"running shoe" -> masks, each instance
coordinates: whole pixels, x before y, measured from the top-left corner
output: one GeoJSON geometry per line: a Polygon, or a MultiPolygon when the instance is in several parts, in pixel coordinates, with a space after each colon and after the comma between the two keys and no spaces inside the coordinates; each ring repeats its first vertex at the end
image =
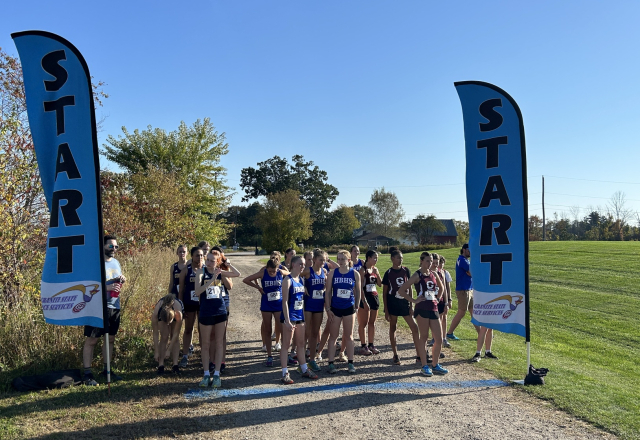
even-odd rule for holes
{"type": "Polygon", "coordinates": [[[485,357],[488,358],[494,359],[498,359],[498,357],[494,355],[491,351],[487,351],[489,352],[485,352],[485,357]]]}
{"type": "Polygon", "coordinates": [[[179,366],[182,368],[186,368],[188,364],[188,358],[183,356],[179,363],[179,366]]]}
{"type": "Polygon", "coordinates": [[[178,376],[182,374],[182,371],[181,373],[179,365],[174,365],[172,368],[172,373],[174,376],[178,376]]]}
{"type": "Polygon", "coordinates": [[[396,365],[400,365],[401,363],[398,355],[397,354],[393,356],[393,364],[396,365]]]}
{"type": "Polygon", "coordinates": [[[374,345],[370,345],[368,348],[371,353],[375,355],[379,354],[380,353],[379,349],[377,349],[374,345]]]}
{"type": "Polygon", "coordinates": [[[164,373],[164,366],[158,366],[157,370],[157,374],[159,375],[163,375],[164,373]]]}
{"type": "Polygon", "coordinates": [[[433,374],[432,369],[427,365],[426,365],[421,368],[421,373],[426,376],[430,378],[433,374]]]}
{"type": "Polygon", "coordinates": [[[365,356],[369,356],[373,354],[372,353],[369,349],[368,347],[364,346],[363,345],[360,349],[358,354],[365,356]]]}
{"type": "Polygon", "coordinates": [[[479,362],[481,360],[481,356],[480,353],[475,353],[471,360],[471,362],[479,362]]]}
{"type": "Polygon", "coordinates": [[[353,364],[352,363],[348,363],[348,373],[351,374],[355,374],[356,372],[356,370],[353,364]]]}
{"type": "Polygon", "coordinates": [[[189,350],[188,354],[191,355],[194,353],[194,347],[192,343],[189,348],[189,350]]]}
{"type": "Polygon", "coordinates": [[[292,358],[290,354],[288,357],[288,365],[294,365],[298,364],[298,362],[297,360],[292,358]]]}
{"type": "Polygon", "coordinates": [[[321,371],[321,369],[317,364],[314,360],[308,362],[308,364],[310,369],[315,372],[320,371],[321,371]]]}
{"type": "Polygon", "coordinates": [[[210,386],[212,380],[210,376],[204,376],[204,377],[200,383],[199,386],[202,388],[206,388],[210,386]]]}
{"type": "Polygon", "coordinates": [[[312,380],[316,380],[318,379],[318,375],[313,372],[310,368],[307,368],[307,371],[303,373],[301,369],[301,367],[298,367],[296,371],[303,377],[304,377],[308,378],[312,380]]]}
{"type": "Polygon", "coordinates": [[[433,338],[427,342],[427,346],[430,347],[434,345],[434,340],[433,338]]]}
{"type": "Polygon", "coordinates": [[[280,351],[281,349],[281,343],[279,342],[275,344],[274,349],[276,351],[280,351]]]}
{"type": "Polygon", "coordinates": [[[275,332],[274,332],[271,337],[271,340],[274,341],[275,341],[276,337],[275,332]]]}
{"type": "Polygon", "coordinates": [[[92,373],[85,373],[83,379],[83,384],[87,386],[98,386],[98,384],[94,377],[92,373]]]}
{"type": "Polygon", "coordinates": [[[287,374],[281,378],[281,382],[286,385],[289,385],[294,383],[294,382],[291,378],[289,373],[285,373],[287,374]]]}
{"type": "Polygon", "coordinates": [[[226,366],[224,362],[222,362],[221,365],[220,370],[220,374],[223,374],[224,370],[225,370],[226,366]]]}
{"type": "Polygon", "coordinates": [[[338,372],[338,371],[337,367],[333,364],[329,364],[328,369],[328,373],[330,374],[334,374],[338,372]]]}
{"type": "Polygon", "coordinates": [[[341,352],[340,355],[337,360],[340,362],[347,362],[348,360],[348,359],[344,352],[341,352]]]}
{"type": "Polygon", "coordinates": [[[221,386],[221,380],[219,375],[215,375],[212,377],[211,386],[214,388],[220,388],[221,386]]]}
{"type": "Polygon", "coordinates": [[[443,367],[439,364],[438,364],[432,368],[432,370],[433,374],[440,375],[444,375],[448,373],[448,370],[443,367]]]}
{"type": "Polygon", "coordinates": [[[273,357],[269,356],[266,361],[265,364],[266,367],[273,367],[273,357]]]}
{"type": "Polygon", "coordinates": [[[266,345],[263,345],[261,350],[262,352],[266,352],[267,350],[266,345]]]}
{"type": "Polygon", "coordinates": [[[447,348],[451,348],[451,344],[449,343],[447,339],[443,339],[443,347],[447,348]]]}
{"type": "MultiPolygon", "coordinates": [[[[111,382],[114,382],[123,380],[123,378],[115,373],[114,371],[111,371],[110,376],[111,382]]],[[[108,371],[104,370],[100,373],[100,376],[107,377],[107,372],[108,371]]]]}
{"type": "Polygon", "coordinates": [[[456,341],[461,339],[459,338],[452,333],[448,333],[447,332],[446,337],[448,340],[452,340],[456,341]]]}

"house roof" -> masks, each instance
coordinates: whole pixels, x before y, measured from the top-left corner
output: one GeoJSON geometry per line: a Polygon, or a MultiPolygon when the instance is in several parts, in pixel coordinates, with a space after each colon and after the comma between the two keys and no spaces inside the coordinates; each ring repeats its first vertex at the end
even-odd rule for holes
{"type": "Polygon", "coordinates": [[[374,233],[370,233],[366,234],[356,238],[357,241],[366,240],[391,240],[393,239],[382,235],[381,235],[374,233]]]}
{"type": "Polygon", "coordinates": [[[453,219],[437,219],[445,225],[446,229],[445,231],[438,231],[433,234],[435,236],[452,236],[457,237],[458,235],[453,219]]]}

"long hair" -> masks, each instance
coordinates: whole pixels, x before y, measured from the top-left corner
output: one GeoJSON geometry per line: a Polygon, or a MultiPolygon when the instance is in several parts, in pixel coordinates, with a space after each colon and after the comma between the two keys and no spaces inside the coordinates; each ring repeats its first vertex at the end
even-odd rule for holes
{"type": "Polygon", "coordinates": [[[352,260],[351,262],[351,255],[349,251],[343,250],[339,250],[338,253],[338,255],[343,254],[348,260],[348,267],[352,268],[354,264],[352,260]]]}
{"type": "Polygon", "coordinates": [[[221,269],[226,271],[230,269],[230,265],[226,262],[227,260],[222,249],[218,246],[211,247],[211,251],[218,251],[220,255],[220,266],[219,266],[221,269]]]}
{"type": "Polygon", "coordinates": [[[158,318],[160,321],[164,322],[168,325],[172,323],[175,317],[175,310],[174,312],[173,307],[175,300],[175,294],[169,294],[162,298],[162,303],[158,318]]]}

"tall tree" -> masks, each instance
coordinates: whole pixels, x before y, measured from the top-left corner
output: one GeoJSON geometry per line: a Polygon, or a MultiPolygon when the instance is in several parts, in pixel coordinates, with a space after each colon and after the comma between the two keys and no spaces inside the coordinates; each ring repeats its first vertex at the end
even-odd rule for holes
{"type": "Polygon", "coordinates": [[[244,202],[288,190],[294,190],[299,191],[300,196],[305,202],[314,220],[321,219],[325,213],[339,194],[338,189],[334,186],[328,183],[328,175],[311,161],[305,161],[303,155],[294,155],[290,164],[286,159],[277,156],[257,164],[257,168],[248,167],[242,169],[240,187],[246,192],[242,200],[244,202]]]}
{"type": "Polygon", "coordinates": [[[360,227],[360,223],[356,217],[353,208],[344,205],[340,205],[334,210],[327,213],[321,221],[314,223],[313,243],[319,246],[328,246],[336,244],[348,244],[352,242],[353,235],[353,231],[360,227]]]}
{"type": "Polygon", "coordinates": [[[626,197],[625,193],[621,191],[618,191],[613,194],[607,206],[609,211],[615,222],[615,228],[618,232],[620,240],[624,240],[624,227],[629,219],[632,217],[632,211],[626,207],[626,197]]]}
{"type": "Polygon", "coordinates": [[[362,227],[366,227],[369,225],[373,224],[374,218],[374,212],[370,206],[362,205],[354,205],[352,207],[355,216],[360,223],[362,227]]]}
{"type": "Polygon", "coordinates": [[[377,189],[372,193],[369,205],[373,212],[373,225],[375,230],[380,233],[387,235],[393,232],[398,226],[404,216],[404,211],[395,193],[387,191],[383,188],[377,189]]]}
{"type": "Polygon", "coordinates": [[[257,217],[257,224],[263,231],[262,248],[270,252],[274,250],[283,251],[287,248],[295,245],[298,240],[305,240],[312,235],[310,211],[300,197],[300,192],[293,190],[288,190],[277,193],[267,195],[263,207],[257,217]]]}
{"type": "Polygon", "coordinates": [[[233,245],[235,239],[237,243],[243,246],[260,246],[262,241],[262,232],[256,223],[258,214],[261,210],[261,206],[257,201],[247,206],[240,206],[236,205],[228,207],[225,217],[230,225],[234,228],[229,233],[228,244],[233,245]]]}
{"type": "Polygon", "coordinates": [[[433,242],[433,237],[436,232],[442,232],[446,231],[446,226],[433,215],[428,215],[420,214],[410,221],[401,223],[400,227],[407,237],[414,238],[420,244],[427,244],[433,242]]]}

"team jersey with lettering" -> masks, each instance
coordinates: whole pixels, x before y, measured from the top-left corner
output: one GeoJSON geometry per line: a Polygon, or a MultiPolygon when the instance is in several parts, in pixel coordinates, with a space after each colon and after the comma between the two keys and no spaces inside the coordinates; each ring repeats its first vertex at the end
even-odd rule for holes
{"type": "Polygon", "coordinates": [[[309,267],[309,277],[305,279],[305,284],[307,291],[307,295],[304,296],[304,306],[306,311],[313,312],[322,312],[325,304],[325,292],[326,272],[321,268],[319,274],[315,273],[313,267],[309,267]]]}
{"type": "Polygon", "coordinates": [[[175,262],[172,267],[173,281],[173,286],[171,292],[171,293],[175,295],[177,299],[179,292],[179,281],[181,270],[179,267],[179,262],[175,262]]]}
{"type": "Polygon", "coordinates": [[[399,269],[389,268],[385,273],[383,277],[382,284],[389,287],[388,292],[389,297],[404,301],[409,301],[404,298],[398,294],[399,288],[409,279],[411,275],[409,269],[406,267],[402,266],[399,269]]]}
{"type": "Polygon", "coordinates": [[[364,265],[364,261],[362,259],[358,259],[355,263],[354,261],[353,269],[359,272],[360,268],[364,265]]]}
{"type": "Polygon", "coordinates": [[[267,269],[265,269],[261,279],[261,285],[265,293],[262,295],[260,311],[271,312],[277,312],[282,310],[282,284],[283,276],[279,269],[274,277],[270,276],[267,269]]]}
{"type": "MultiPolygon", "coordinates": [[[[290,285],[288,295],[288,312],[290,321],[304,321],[304,310],[303,306],[304,300],[303,301],[305,287],[301,278],[297,281],[290,275],[288,275],[290,285]]],[[[284,321],[283,317],[280,321],[284,321]]]]}
{"type": "MultiPolygon", "coordinates": [[[[436,273],[436,274],[440,280],[443,286],[445,285],[445,275],[442,271],[438,270],[436,273]]],[[[441,299],[438,301],[441,303],[445,303],[448,301],[446,292],[445,290],[442,294],[441,299]]],[[[438,288],[435,289],[438,290],[438,288]]]]}
{"type": "Polygon", "coordinates": [[[355,287],[355,270],[351,267],[346,274],[341,274],[338,268],[334,270],[332,285],[332,293],[331,306],[338,309],[345,309],[355,305],[354,289],[355,287]]]}
{"type": "Polygon", "coordinates": [[[378,294],[376,287],[378,275],[373,272],[369,273],[365,266],[364,271],[364,276],[361,281],[362,287],[363,292],[367,294],[377,296],[378,294]]]}
{"type": "MultiPolygon", "coordinates": [[[[205,291],[200,294],[200,308],[199,317],[208,317],[222,315],[226,315],[227,311],[224,301],[225,290],[221,282],[221,275],[217,275],[217,280],[209,285],[205,291]]],[[[201,285],[205,285],[205,281],[212,279],[213,274],[209,273],[206,267],[203,268],[204,274],[201,285]]]]}
{"type": "Polygon", "coordinates": [[[195,294],[195,289],[196,271],[191,264],[187,264],[187,269],[184,280],[184,284],[183,303],[187,306],[199,306],[200,297],[195,294]]]}
{"type": "Polygon", "coordinates": [[[427,275],[418,270],[417,272],[420,277],[419,281],[415,285],[419,297],[424,296],[426,300],[416,303],[415,308],[417,310],[438,311],[437,304],[438,304],[437,295],[437,285],[436,276],[432,271],[427,275]]]}

